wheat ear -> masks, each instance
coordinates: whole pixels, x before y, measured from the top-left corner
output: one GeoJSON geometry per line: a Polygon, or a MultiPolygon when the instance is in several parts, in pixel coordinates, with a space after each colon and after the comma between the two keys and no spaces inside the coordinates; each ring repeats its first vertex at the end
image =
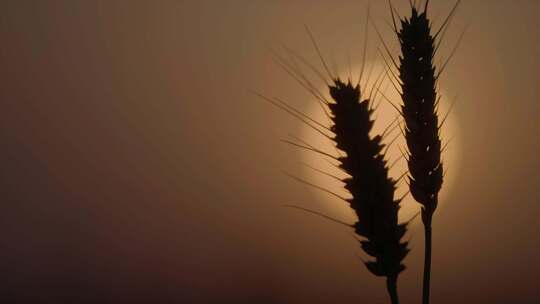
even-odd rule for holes
{"type": "Polygon", "coordinates": [[[406,267],[401,263],[409,251],[407,242],[400,242],[407,230],[407,223],[398,224],[398,213],[400,206],[400,200],[394,200],[395,184],[397,183],[388,176],[388,168],[382,152],[384,147],[380,135],[369,137],[374,121],[370,118],[373,111],[368,100],[360,100],[361,93],[359,85],[353,86],[350,81],[346,84],[339,79],[335,79],[333,84],[329,86],[330,94],[334,102],[328,104],[330,109],[333,123],[331,130],[335,135],[334,140],[338,148],[347,154],[339,158],[340,166],[350,177],[344,179],[345,187],[351,194],[352,198],[347,200],[351,207],[356,213],[358,220],[353,226],[356,233],[364,239],[360,241],[361,247],[367,254],[376,259],[364,263],[373,275],[386,277],[388,291],[393,304],[399,303],[397,291],[397,282],[398,276],[406,267]]]}
{"type": "MultiPolygon", "coordinates": [[[[430,293],[431,262],[432,244],[432,218],[438,203],[438,194],[443,184],[443,165],[441,161],[441,141],[439,137],[439,121],[437,111],[437,92],[436,84],[438,76],[433,62],[437,47],[436,40],[440,30],[432,36],[430,21],[427,16],[428,1],[425,2],[424,12],[419,12],[413,4],[410,18],[401,18],[401,30],[395,29],[401,46],[399,77],[401,84],[403,104],[401,108],[405,123],[405,136],[409,153],[408,163],[410,192],[416,201],[421,204],[421,215],[425,230],[425,249],[423,287],[423,303],[428,304],[430,293]]],[[[446,20],[441,29],[446,25],[446,20]]]]}

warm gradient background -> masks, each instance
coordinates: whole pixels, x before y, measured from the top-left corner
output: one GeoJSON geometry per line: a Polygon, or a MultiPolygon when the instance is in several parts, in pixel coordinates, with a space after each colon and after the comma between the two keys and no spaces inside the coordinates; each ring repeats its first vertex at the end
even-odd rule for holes
{"type": "MultiPolygon", "coordinates": [[[[372,277],[361,263],[362,254],[351,230],[308,214],[281,207],[286,202],[300,202],[321,209],[314,193],[281,173],[298,165],[298,153],[278,141],[289,133],[298,133],[302,125],[247,92],[252,89],[289,99],[300,106],[308,103],[306,92],[274,64],[269,49],[284,43],[318,63],[302,24],[309,24],[328,58],[340,62],[349,52],[353,61],[359,62],[366,1],[149,1],[2,1],[0,23],[0,302],[129,303],[163,300],[174,303],[387,303],[383,279],[372,277]]],[[[471,25],[441,84],[447,93],[460,99],[452,115],[459,122],[460,162],[456,181],[444,207],[435,216],[432,303],[537,303],[539,296],[540,258],[540,162],[539,158],[540,76],[539,0],[467,0],[459,9],[440,56],[446,56],[464,27],[471,25]]],[[[403,303],[419,303],[423,241],[421,225],[414,225],[411,233],[413,249],[406,262],[410,268],[400,277],[400,292],[403,303]]],[[[388,40],[392,39],[382,19],[390,16],[383,1],[372,1],[372,12],[388,40]]],[[[433,15],[440,21],[454,1],[432,0],[433,15]]],[[[407,13],[407,0],[394,0],[400,12],[407,13]]]]}

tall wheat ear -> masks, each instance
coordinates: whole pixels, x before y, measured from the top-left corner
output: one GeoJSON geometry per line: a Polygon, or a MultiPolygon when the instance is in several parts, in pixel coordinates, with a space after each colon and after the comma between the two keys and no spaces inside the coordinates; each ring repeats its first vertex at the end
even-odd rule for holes
{"type": "Polygon", "coordinates": [[[425,249],[423,287],[423,303],[428,304],[430,295],[431,260],[432,250],[432,218],[438,204],[438,195],[443,183],[443,165],[441,161],[441,145],[439,120],[437,111],[439,99],[437,92],[437,82],[448,61],[438,70],[434,64],[434,58],[449,22],[460,2],[458,1],[438,31],[432,36],[431,29],[431,23],[427,15],[429,1],[426,0],[422,13],[412,4],[410,18],[400,18],[401,29],[397,29],[394,17],[394,9],[390,7],[394,21],[394,26],[401,48],[401,55],[399,59],[399,79],[401,86],[402,105],[401,112],[405,122],[405,137],[408,149],[409,187],[413,198],[421,205],[421,215],[425,232],[425,249]]]}

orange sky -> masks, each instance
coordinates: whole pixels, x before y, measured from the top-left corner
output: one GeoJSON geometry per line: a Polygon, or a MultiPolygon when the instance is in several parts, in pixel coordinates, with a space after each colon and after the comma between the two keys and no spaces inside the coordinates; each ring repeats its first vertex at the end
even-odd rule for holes
{"type": "MultiPolygon", "coordinates": [[[[27,302],[123,302],[151,298],[186,303],[339,303],[386,303],[383,279],[372,277],[361,263],[363,256],[351,229],[281,206],[291,202],[333,214],[318,194],[285,176],[282,171],[298,172],[301,154],[279,141],[289,133],[301,135],[303,125],[248,93],[252,90],[283,98],[300,109],[309,109],[310,95],[273,62],[270,50],[285,44],[319,65],[303,24],[310,26],[328,60],[345,69],[349,53],[353,62],[360,61],[366,1],[58,1],[17,1],[6,1],[0,22],[0,98],[2,105],[0,125],[1,193],[0,231],[2,283],[7,298],[27,302]]],[[[449,168],[457,177],[444,205],[435,215],[432,287],[432,303],[536,303],[538,296],[540,242],[538,214],[540,106],[539,77],[539,1],[467,0],[459,8],[439,57],[447,56],[463,28],[470,26],[460,47],[440,84],[448,96],[459,98],[452,115],[459,129],[460,164],[449,168]]],[[[413,250],[405,261],[408,267],[398,282],[403,303],[419,302],[423,242],[421,225],[414,225],[410,232],[413,250]]],[[[390,17],[383,1],[372,1],[372,13],[387,40],[393,40],[383,20],[390,17]]],[[[451,9],[452,1],[432,0],[432,15],[439,20],[451,9]]],[[[399,12],[407,13],[407,1],[395,1],[399,12]]],[[[369,42],[373,52],[378,42],[373,34],[369,42]]]]}

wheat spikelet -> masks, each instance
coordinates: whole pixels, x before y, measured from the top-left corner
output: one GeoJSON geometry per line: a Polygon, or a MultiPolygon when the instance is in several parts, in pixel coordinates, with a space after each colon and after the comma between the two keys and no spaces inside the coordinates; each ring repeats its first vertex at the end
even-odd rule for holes
{"type": "Polygon", "coordinates": [[[441,142],[439,136],[438,116],[436,112],[436,104],[437,98],[435,68],[433,64],[433,60],[435,53],[435,41],[430,32],[430,25],[425,12],[419,13],[413,6],[411,18],[401,20],[401,29],[398,34],[401,45],[402,54],[400,61],[399,75],[401,82],[403,104],[402,111],[405,122],[405,136],[409,153],[410,190],[413,196],[422,206],[422,219],[426,225],[437,207],[437,197],[443,181],[443,167],[441,161],[441,142]]]}
{"type": "Polygon", "coordinates": [[[360,238],[360,246],[365,253],[374,259],[364,264],[372,274],[386,278],[387,287],[392,303],[398,304],[397,281],[399,275],[405,268],[403,261],[409,251],[407,242],[401,241],[407,230],[408,222],[398,224],[398,214],[402,198],[394,199],[397,182],[388,176],[388,168],[385,158],[386,149],[382,142],[384,136],[392,132],[395,121],[381,134],[371,137],[370,135],[374,122],[371,118],[374,110],[369,98],[361,100],[360,84],[362,76],[354,87],[350,80],[346,84],[331,73],[312,35],[306,28],[329,78],[326,78],[302,57],[288,50],[292,56],[289,62],[278,54],[274,53],[276,61],[288,74],[317,99],[331,123],[329,127],[308,117],[284,102],[257,94],[262,98],[288,113],[336,144],[336,148],[346,153],[344,156],[335,156],[322,151],[300,139],[296,138],[301,144],[288,141],[283,141],[299,148],[306,149],[332,159],[339,161],[339,168],[349,176],[343,179],[330,175],[333,179],[341,179],[352,198],[344,198],[322,187],[294,177],[298,181],[333,195],[349,203],[359,219],[351,225],[306,208],[292,205],[287,206],[306,211],[347,226],[352,227],[360,238]],[[296,63],[296,59],[315,72],[327,85],[330,92],[331,100],[322,95],[303,73],[296,63]]]}
{"type": "Polygon", "coordinates": [[[406,231],[407,224],[398,224],[398,215],[400,200],[394,200],[395,181],[388,177],[388,168],[382,152],[384,146],[381,142],[381,136],[369,137],[374,122],[371,118],[372,111],[369,100],[360,101],[360,90],[359,85],[353,86],[350,82],[346,84],[337,78],[329,87],[331,96],[335,103],[328,103],[332,117],[333,125],[331,129],[335,135],[334,139],[339,149],[345,152],[346,156],[340,157],[341,167],[350,177],[344,179],[345,187],[351,194],[352,198],[347,200],[359,219],[353,226],[357,234],[365,239],[361,241],[361,247],[367,254],[376,259],[365,263],[370,272],[377,276],[383,276],[387,278],[387,287],[393,303],[398,303],[397,290],[397,277],[406,267],[401,263],[409,251],[406,242],[400,242],[406,231]]]}
{"type": "Polygon", "coordinates": [[[443,165],[441,161],[441,145],[437,107],[438,100],[436,83],[441,71],[436,74],[436,68],[433,63],[438,44],[436,40],[442,29],[446,29],[447,22],[452,15],[459,2],[459,0],[439,31],[432,35],[430,21],[427,16],[428,1],[426,1],[423,12],[419,12],[415,6],[411,5],[412,12],[410,17],[400,19],[401,27],[399,31],[395,28],[401,47],[401,54],[399,64],[399,79],[401,83],[403,105],[401,110],[405,123],[405,136],[409,153],[408,163],[410,192],[416,201],[422,205],[421,211],[425,232],[425,252],[423,298],[423,304],[429,303],[431,267],[431,255],[432,239],[431,234],[432,218],[438,204],[438,195],[443,183],[443,165]]]}

